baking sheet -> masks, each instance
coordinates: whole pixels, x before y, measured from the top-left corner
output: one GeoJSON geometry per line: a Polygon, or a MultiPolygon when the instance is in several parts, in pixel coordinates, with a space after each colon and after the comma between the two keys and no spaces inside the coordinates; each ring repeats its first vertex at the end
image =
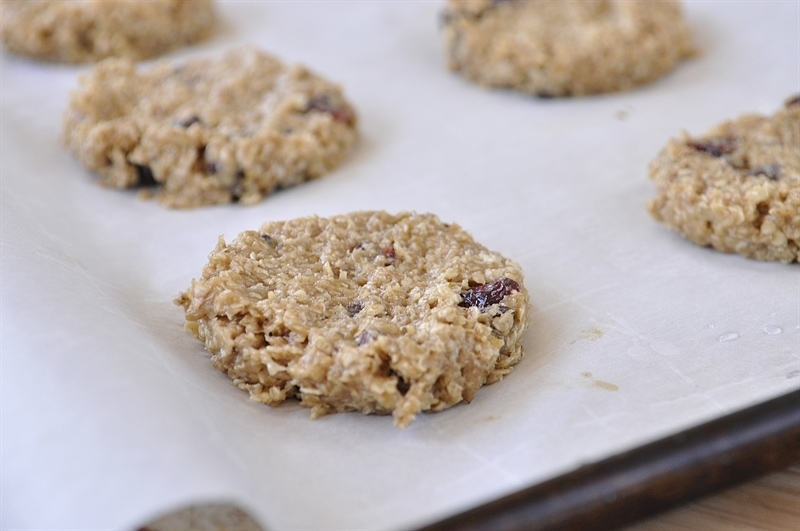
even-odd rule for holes
{"type": "Polygon", "coordinates": [[[725,255],[691,245],[651,220],[643,205],[652,194],[645,168],[668,138],[684,130],[699,134],[719,122],[748,111],[770,113],[800,89],[800,7],[797,2],[686,2],[701,54],[656,83],[630,92],[573,100],[544,100],[476,87],[446,71],[437,26],[440,1],[226,2],[217,3],[225,28],[214,41],[169,55],[172,62],[252,43],[291,62],[300,62],[342,84],[359,112],[362,140],[351,158],[330,176],[280,193],[253,207],[227,206],[172,212],[127,192],[99,188],[60,143],[61,115],[84,67],[38,64],[0,53],[0,141],[2,260],[0,394],[2,472],[0,526],[4,529],[130,529],[182,504],[224,500],[237,502],[270,529],[400,529],[422,524],[698,423],[800,387],[800,268],[725,255]],[[170,301],[199,273],[219,234],[229,239],[266,221],[316,214],[325,216],[363,209],[430,211],[469,230],[480,242],[521,262],[532,298],[533,321],[525,340],[526,358],[504,382],[482,389],[471,404],[420,417],[407,431],[394,428],[390,418],[341,413],[311,422],[307,410],[290,403],[274,409],[251,401],[209,363],[200,343],[182,330],[183,312],[170,301]]]}

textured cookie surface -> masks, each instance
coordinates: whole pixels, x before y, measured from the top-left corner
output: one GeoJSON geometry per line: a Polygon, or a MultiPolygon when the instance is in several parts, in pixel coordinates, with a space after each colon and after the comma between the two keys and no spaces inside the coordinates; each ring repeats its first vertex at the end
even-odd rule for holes
{"type": "Polygon", "coordinates": [[[251,48],[232,50],[222,57],[193,59],[177,66],[164,63],[140,72],[130,60],[105,59],[83,78],[65,114],[65,142],[87,168],[98,174],[103,185],[122,188],[157,186],[156,196],[165,206],[185,208],[232,202],[254,204],[277,189],[322,176],[341,162],[356,140],[356,118],[353,108],[345,100],[339,87],[301,66],[289,66],[267,54],[251,48]]]}
{"type": "Polygon", "coordinates": [[[654,1],[592,0],[569,1],[546,0],[449,0],[443,16],[443,31],[450,69],[481,85],[514,89],[544,97],[575,96],[625,90],[652,81],[674,68],[681,59],[692,53],[689,28],[684,19],[679,2],[674,0],[654,1]]]}
{"type": "Polygon", "coordinates": [[[188,329],[204,342],[214,364],[256,400],[275,406],[290,397],[311,408],[313,418],[331,412],[360,411],[366,414],[392,414],[396,425],[406,427],[419,411],[438,411],[472,399],[479,387],[501,380],[523,356],[521,339],[528,322],[528,299],[519,265],[475,242],[464,230],[428,214],[358,212],[325,219],[316,217],[264,224],[259,231],[244,232],[227,245],[221,238],[202,274],[175,301],[185,309],[188,329]]]}
{"type": "Polygon", "coordinates": [[[792,262],[800,261],[800,102],[796,97],[771,116],[746,115],[722,124],[700,137],[694,138],[686,134],[670,141],[650,166],[650,176],[658,195],[647,204],[654,218],[699,245],[712,247],[723,252],[735,253],[761,260],[792,262]]]}
{"type": "Polygon", "coordinates": [[[200,41],[210,36],[213,31],[215,16],[211,0],[158,0],[136,1],[84,0],[1,0],[0,33],[4,46],[12,52],[46,61],[70,63],[94,62],[107,57],[124,57],[136,60],[151,58],[178,47],[200,41]]]}

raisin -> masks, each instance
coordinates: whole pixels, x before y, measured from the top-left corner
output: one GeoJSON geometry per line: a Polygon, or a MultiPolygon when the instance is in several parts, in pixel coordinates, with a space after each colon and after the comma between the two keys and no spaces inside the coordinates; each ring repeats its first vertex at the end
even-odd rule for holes
{"type": "Polygon", "coordinates": [[[785,102],[785,106],[788,107],[794,106],[796,105],[800,105],[800,95],[796,95],[785,102]]]}
{"type": "Polygon", "coordinates": [[[756,167],[751,169],[749,173],[750,176],[757,176],[762,175],[766,177],[771,180],[780,180],[780,165],[776,163],[756,167]]]}
{"type": "Polygon", "coordinates": [[[521,290],[519,285],[515,280],[503,277],[488,284],[477,285],[462,293],[462,301],[458,306],[465,307],[472,307],[485,308],[500,302],[507,296],[516,291],[521,290]]]}
{"type": "Polygon", "coordinates": [[[243,171],[239,170],[235,175],[234,185],[231,188],[231,198],[232,202],[237,203],[241,198],[244,193],[244,179],[245,175],[243,171]]]}
{"type": "Polygon", "coordinates": [[[350,126],[355,125],[355,115],[349,107],[345,106],[338,106],[333,103],[329,95],[320,95],[312,97],[309,101],[305,112],[310,112],[315,111],[330,114],[334,121],[342,122],[350,126]]]}
{"type": "Polygon", "coordinates": [[[366,329],[356,336],[356,341],[359,346],[362,346],[378,338],[378,333],[375,331],[370,329],[366,329]]]}
{"type": "Polygon", "coordinates": [[[206,161],[205,168],[205,173],[208,175],[212,175],[216,174],[219,170],[219,167],[215,162],[211,161],[206,161]]]}
{"type": "Polygon", "coordinates": [[[350,316],[352,317],[359,313],[363,308],[363,304],[358,301],[353,301],[346,305],[346,309],[350,316]]]}
{"type": "Polygon", "coordinates": [[[719,138],[706,140],[691,140],[687,142],[688,146],[696,150],[710,155],[716,157],[720,157],[723,155],[732,153],[737,148],[737,139],[732,137],[723,137],[719,138]]]}
{"type": "Polygon", "coordinates": [[[178,122],[178,125],[183,126],[181,127],[187,128],[196,123],[201,123],[200,119],[197,115],[193,115],[189,117],[182,120],[178,122]]]}
{"type": "Polygon", "coordinates": [[[134,187],[144,188],[145,187],[153,187],[159,184],[155,179],[151,169],[149,166],[143,165],[133,164],[137,172],[137,181],[134,185],[134,187]]]}

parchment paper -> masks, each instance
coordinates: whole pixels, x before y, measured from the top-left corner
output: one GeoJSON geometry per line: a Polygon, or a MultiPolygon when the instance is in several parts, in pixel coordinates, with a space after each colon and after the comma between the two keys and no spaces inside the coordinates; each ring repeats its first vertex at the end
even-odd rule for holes
{"type": "Polygon", "coordinates": [[[125,191],[102,189],[61,145],[61,115],[84,67],[43,64],[0,54],[2,210],[2,521],[2,529],[132,529],[158,514],[187,503],[227,500],[236,502],[271,529],[399,529],[422,524],[676,431],[797,388],[800,380],[800,267],[763,263],[694,246],[651,220],[643,205],[654,192],[646,178],[647,163],[682,129],[698,135],[719,122],[747,112],[771,113],[800,88],[800,2],[688,2],[686,8],[701,52],[665,78],[635,91],[581,99],[543,100],[475,87],[446,70],[437,24],[441,1],[228,2],[217,4],[226,27],[213,41],[168,55],[171,62],[251,43],[290,62],[300,62],[342,84],[358,110],[363,138],[353,156],[329,177],[281,192],[254,207],[228,206],[174,212],[125,191]],[[171,299],[198,275],[219,234],[229,239],[266,221],[316,214],[325,216],[361,209],[429,211],[466,228],[482,243],[521,262],[532,298],[533,322],[525,340],[526,358],[506,380],[481,390],[472,404],[421,417],[405,432],[394,428],[390,418],[341,413],[311,422],[307,410],[290,403],[275,409],[253,402],[210,364],[201,344],[182,329],[184,315],[171,299]]]}

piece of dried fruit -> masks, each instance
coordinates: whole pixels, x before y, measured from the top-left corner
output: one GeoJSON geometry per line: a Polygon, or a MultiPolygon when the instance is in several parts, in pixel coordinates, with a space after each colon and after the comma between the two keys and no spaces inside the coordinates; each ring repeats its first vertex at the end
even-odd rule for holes
{"type": "Polygon", "coordinates": [[[687,142],[688,146],[696,150],[716,157],[720,157],[723,155],[732,153],[736,149],[738,142],[736,138],[732,137],[723,137],[719,138],[704,140],[691,140],[687,142]]]}
{"type": "Polygon", "coordinates": [[[211,161],[206,161],[205,168],[205,173],[208,175],[212,175],[216,174],[219,170],[218,166],[215,162],[211,161]]]}
{"type": "Polygon", "coordinates": [[[333,119],[351,126],[355,125],[355,115],[349,107],[345,106],[336,106],[328,95],[323,94],[312,97],[309,101],[305,112],[323,112],[331,115],[333,119]]]}
{"type": "Polygon", "coordinates": [[[351,301],[346,307],[347,311],[351,317],[359,313],[363,308],[363,304],[358,301],[351,301]]]}
{"type": "Polygon", "coordinates": [[[757,176],[762,175],[766,177],[771,180],[775,180],[776,181],[780,179],[780,165],[776,163],[773,163],[768,165],[760,166],[750,169],[749,175],[753,176],[757,176]]]}
{"type": "Polygon", "coordinates": [[[187,128],[196,123],[200,123],[201,122],[200,118],[196,115],[193,115],[180,121],[177,123],[182,127],[187,128]]]}
{"type": "Polygon", "coordinates": [[[233,186],[231,188],[231,201],[234,203],[238,202],[241,198],[245,191],[244,186],[244,181],[245,175],[243,170],[239,170],[235,175],[233,186]]]}
{"type": "Polygon", "coordinates": [[[798,95],[791,98],[785,102],[785,106],[788,107],[796,105],[800,105],[800,95],[798,95]]]}
{"type": "Polygon", "coordinates": [[[467,291],[462,293],[462,301],[458,306],[465,307],[473,307],[484,308],[500,302],[506,297],[512,293],[521,289],[519,285],[515,280],[503,277],[490,283],[478,285],[471,288],[467,291]]]}
{"type": "Polygon", "coordinates": [[[382,249],[381,252],[384,256],[390,259],[394,259],[395,257],[395,250],[393,246],[389,246],[382,249]]]}

